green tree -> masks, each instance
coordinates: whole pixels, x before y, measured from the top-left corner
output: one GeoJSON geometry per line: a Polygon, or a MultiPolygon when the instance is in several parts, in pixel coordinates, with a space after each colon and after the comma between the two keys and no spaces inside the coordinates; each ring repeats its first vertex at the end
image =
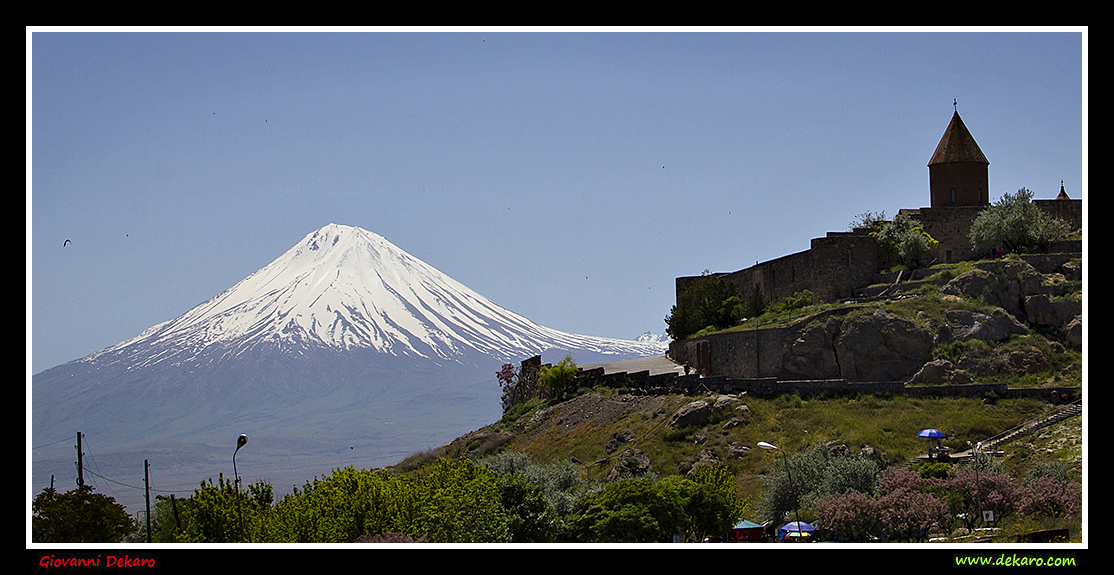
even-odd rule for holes
{"type": "Polygon", "coordinates": [[[275,507],[273,519],[268,525],[263,539],[276,542],[322,543],[337,542],[351,542],[363,534],[383,534],[389,532],[408,533],[409,522],[404,519],[407,515],[403,509],[414,503],[409,495],[413,490],[406,478],[391,478],[369,470],[349,467],[334,469],[331,475],[320,479],[316,478],[286,495],[275,507]]]}
{"type": "MultiPolygon", "coordinates": [[[[735,477],[725,465],[698,465],[690,473],[688,478],[699,484],[703,485],[716,492],[722,497],[727,507],[728,516],[726,519],[730,524],[726,526],[729,528],[745,517],[749,510],[750,500],[740,495],[735,477]]],[[[727,529],[724,529],[715,533],[725,533],[727,529]]]]}
{"type": "Polygon", "coordinates": [[[969,238],[974,249],[981,251],[999,247],[1011,252],[1021,253],[1046,250],[1051,242],[1066,237],[1071,231],[1069,224],[1062,220],[1048,215],[1031,202],[1034,193],[1022,187],[1016,194],[1005,194],[993,205],[982,210],[972,223],[969,233],[969,238]]]}
{"type": "Polygon", "coordinates": [[[123,506],[116,503],[114,498],[94,493],[92,487],[85,485],[61,494],[52,488],[45,488],[32,502],[32,541],[38,543],[72,543],[117,542],[137,528],[123,506]]]}
{"type": "Polygon", "coordinates": [[[556,365],[542,367],[536,383],[546,391],[548,396],[554,398],[559,398],[564,395],[579,373],[577,366],[571,355],[567,355],[556,365]]]}
{"type": "Polygon", "coordinates": [[[175,500],[172,505],[178,509],[176,519],[168,500],[160,501],[157,497],[155,511],[157,527],[152,529],[152,539],[161,542],[194,542],[217,543],[240,542],[243,525],[243,538],[249,541],[257,541],[261,530],[268,521],[274,499],[271,484],[261,481],[241,489],[238,498],[234,481],[224,479],[221,473],[216,484],[210,479],[201,482],[190,498],[175,500]],[[241,525],[241,512],[244,521],[241,525]]]}
{"type": "Polygon", "coordinates": [[[760,283],[756,283],[751,291],[746,304],[742,309],[742,313],[747,317],[757,317],[762,315],[768,309],[768,303],[761,287],[760,283]]]}
{"type": "Polygon", "coordinates": [[[437,461],[431,469],[418,478],[415,501],[417,505],[414,528],[417,532],[424,533],[430,542],[443,543],[509,542],[511,537],[499,487],[492,472],[468,459],[463,458],[456,460],[442,459],[437,461]]]}
{"type": "Polygon", "coordinates": [[[608,483],[601,490],[581,497],[566,520],[567,535],[579,542],[634,543],[671,542],[677,535],[685,542],[701,541],[708,536],[725,534],[738,519],[746,505],[740,503],[733,479],[724,469],[710,469],[694,472],[698,481],[673,475],[656,482],[648,478],[628,478],[608,483]]]}
{"type": "Polygon", "coordinates": [[[761,478],[767,490],[761,504],[763,516],[770,521],[782,521],[795,510],[793,496],[795,492],[797,499],[797,509],[808,510],[825,497],[854,491],[870,495],[877,489],[880,470],[877,463],[862,455],[832,453],[826,445],[819,444],[804,452],[790,455],[787,462],[771,463],[770,472],[761,478]],[[792,483],[785,469],[787,463],[790,471],[792,483]]]}
{"type": "Polygon", "coordinates": [[[507,527],[510,533],[510,541],[516,543],[545,543],[555,541],[560,523],[560,519],[548,502],[543,491],[539,486],[529,483],[524,476],[516,474],[498,476],[496,481],[500,491],[501,502],[506,512],[507,527]]]}
{"type": "Polygon", "coordinates": [[[855,220],[850,223],[849,228],[853,231],[859,229],[864,229],[869,231],[872,235],[876,236],[885,226],[887,221],[886,216],[884,211],[877,213],[869,211],[857,215],[855,220]]]}
{"type": "Polygon", "coordinates": [[[672,307],[670,313],[665,319],[667,326],[666,332],[673,340],[682,340],[706,328],[723,329],[736,324],[743,316],[743,308],[736,292],[720,278],[705,270],[701,276],[695,279],[678,297],[677,304],[672,307]]]}
{"type": "Polygon", "coordinates": [[[811,291],[806,289],[795,293],[785,298],[779,302],[768,305],[767,309],[772,312],[777,313],[788,312],[806,307],[813,304],[814,295],[811,291]]]}
{"type": "Polygon", "coordinates": [[[578,501],[566,522],[567,533],[577,542],[640,543],[669,542],[681,522],[682,504],[680,497],[665,490],[658,489],[652,480],[644,478],[629,478],[606,484],[602,490],[585,496],[578,501]]]}
{"type": "Polygon", "coordinates": [[[899,213],[892,221],[884,225],[875,237],[883,248],[895,252],[903,264],[910,269],[914,269],[924,266],[927,262],[927,255],[938,247],[939,242],[931,237],[916,220],[904,213],[899,213]]]}

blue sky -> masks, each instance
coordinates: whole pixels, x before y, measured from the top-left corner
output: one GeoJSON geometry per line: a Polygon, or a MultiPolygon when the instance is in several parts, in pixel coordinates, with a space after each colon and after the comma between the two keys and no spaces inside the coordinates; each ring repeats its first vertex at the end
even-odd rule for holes
{"type": "Polygon", "coordinates": [[[1040,198],[1054,198],[1062,179],[1070,197],[1087,200],[1087,34],[1085,29],[1020,31],[588,31],[216,31],[28,31],[27,249],[29,372],[34,373],[107,347],[184,313],[269,263],[311,231],[332,222],[370,229],[497,303],[542,325],[579,334],[624,338],[664,330],[677,276],[732,270],[808,248],[810,238],[846,229],[857,214],[928,205],[928,161],[953,112],[953,102],[989,161],[991,200],[1026,186],[1040,198]]]}

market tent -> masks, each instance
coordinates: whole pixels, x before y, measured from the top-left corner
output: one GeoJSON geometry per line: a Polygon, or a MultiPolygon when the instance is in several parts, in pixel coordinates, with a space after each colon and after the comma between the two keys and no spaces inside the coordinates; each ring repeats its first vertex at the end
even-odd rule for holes
{"type": "Polygon", "coordinates": [[[728,535],[728,540],[737,542],[740,541],[758,541],[762,539],[764,535],[764,526],[745,520],[743,520],[734,526],[728,535]]]}

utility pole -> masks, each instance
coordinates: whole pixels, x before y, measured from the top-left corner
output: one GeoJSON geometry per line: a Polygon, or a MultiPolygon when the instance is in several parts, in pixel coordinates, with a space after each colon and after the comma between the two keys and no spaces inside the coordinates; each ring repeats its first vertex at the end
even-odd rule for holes
{"type": "Polygon", "coordinates": [[[144,480],[145,486],[146,514],[147,515],[146,522],[147,531],[146,542],[151,543],[151,515],[149,491],[149,464],[146,458],[144,462],[145,470],[145,476],[144,480]]]}
{"type": "Polygon", "coordinates": [[[84,487],[82,458],[81,439],[82,435],[79,430],[77,433],[77,466],[78,476],[77,483],[78,487],[84,487]]]}

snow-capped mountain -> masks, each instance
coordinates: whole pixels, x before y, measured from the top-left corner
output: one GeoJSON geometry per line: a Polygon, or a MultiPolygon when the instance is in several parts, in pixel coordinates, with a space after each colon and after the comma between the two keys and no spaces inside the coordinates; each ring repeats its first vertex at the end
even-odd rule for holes
{"type": "Polygon", "coordinates": [[[635,338],[636,342],[657,346],[664,351],[668,349],[669,343],[673,340],[666,334],[655,334],[649,331],[648,331],[635,338]]]}
{"type": "Polygon", "coordinates": [[[375,234],[359,228],[332,224],[311,233],[280,257],[226,291],[173,320],[152,327],[140,335],[86,358],[94,361],[105,356],[124,353],[130,348],[160,348],[159,353],[128,354],[135,368],[158,362],[188,362],[204,350],[222,349],[222,358],[233,358],[261,344],[288,350],[321,345],[338,351],[362,348],[396,356],[412,356],[441,361],[462,361],[475,353],[508,361],[534,355],[548,349],[579,350],[608,355],[651,355],[663,353],[664,347],[655,339],[631,341],[569,334],[540,326],[499,306],[375,234]]]}
{"type": "MultiPolygon", "coordinates": [[[[191,444],[221,453],[227,438],[249,433],[255,453],[272,459],[254,468],[278,477],[312,465],[310,476],[331,469],[316,459],[292,468],[296,456],[340,457],[336,464],[387,465],[494,421],[501,416],[496,372],[502,364],[545,353],[557,360],[570,352],[581,364],[661,355],[667,346],[656,338],[634,341],[577,335],[546,328],[499,306],[375,234],[355,227],[331,224],[309,234],[280,257],[232,287],[174,319],[153,326],[137,336],[83,358],[48,369],[32,377],[32,444],[46,444],[81,430],[105,450],[162,449],[177,461],[192,460],[203,466],[191,483],[227,470],[204,473],[205,460],[191,444]]],[[[73,472],[73,460],[62,457],[52,469],[73,472]]],[[[54,472],[35,462],[37,477],[54,472]]]]}

